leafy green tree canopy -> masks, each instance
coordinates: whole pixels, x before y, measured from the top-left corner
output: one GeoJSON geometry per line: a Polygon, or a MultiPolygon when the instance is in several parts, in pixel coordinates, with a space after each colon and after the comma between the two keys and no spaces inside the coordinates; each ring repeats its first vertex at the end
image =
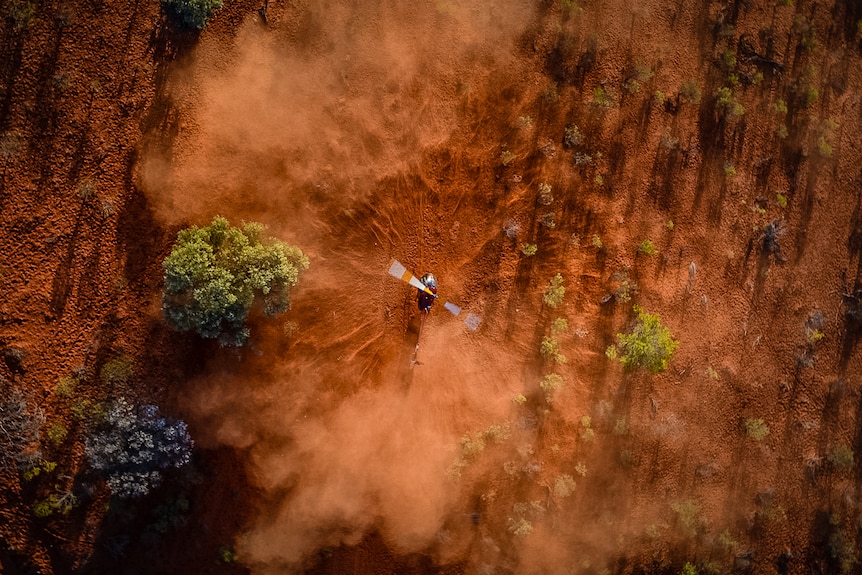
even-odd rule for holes
{"type": "Polygon", "coordinates": [[[300,249],[275,239],[262,240],[263,225],[255,222],[245,223],[240,227],[232,227],[224,217],[218,216],[208,225],[201,228],[194,226],[179,232],[177,241],[168,257],[163,262],[165,273],[165,288],[163,296],[163,309],[167,322],[178,331],[195,331],[204,338],[218,338],[222,345],[240,346],[246,343],[249,334],[245,321],[256,297],[262,298],[265,314],[272,316],[285,312],[290,306],[290,291],[297,283],[300,272],[308,268],[308,259],[300,249]]]}
{"type": "Polygon", "coordinates": [[[188,28],[203,29],[214,12],[223,7],[223,0],[161,0],[166,12],[184,26],[188,28]]]}
{"type": "Polygon", "coordinates": [[[618,342],[618,350],[608,355],[617,359],[628,369],[642,367],[653,373],[657,373],[665,371],[680,341],[674,339],[669,329],[661,323],[659,315],[646,313],[640,306],[633,306],[639,320],[629,334],[617,334],[618,342]]]}

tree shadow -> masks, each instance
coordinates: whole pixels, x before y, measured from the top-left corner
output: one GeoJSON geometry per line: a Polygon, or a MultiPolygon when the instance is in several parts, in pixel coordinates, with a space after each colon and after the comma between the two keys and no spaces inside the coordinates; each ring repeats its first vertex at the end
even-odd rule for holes
{"type": "Polygon", "coordinates": [[[3,18],[7,23],[3,44],[3,49],[0,53],[0,72],[3,80],[0,84],[4,89],[0,94],[0,131],[4,131],[9,128],[8,121],[11,108],[16,77],[21,67],[25,31],[16,31],[11,19],[3,18]]]}
{"type": "Polygon", "coordinates": [[[125,256],[124,279],[136,286],[149,286],[158,282],[161,275],[154,264],[161,249],[167,242],[167,231],[163,225],[158,222],[146,194],[135,185],[133,173],[138,154],[133,150],[128,153],[126,162],[125,185],[130,194],[124,202],[117,221],[117,241],[122,247],[122,252],[125,256]]]}

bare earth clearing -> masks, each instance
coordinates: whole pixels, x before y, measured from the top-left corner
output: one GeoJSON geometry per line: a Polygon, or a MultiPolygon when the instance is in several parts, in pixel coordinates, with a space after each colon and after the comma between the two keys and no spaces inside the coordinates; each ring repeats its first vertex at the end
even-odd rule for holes
{"type": "Polygon", "coordinates": [[[28,481],[13,467],[0,472],[0,573],[572,573],[678,573],[687,561],[704,573],[862,573],[862,368],[852,294],[862,287],[862,9],[859,0],[649,0],[364,2],[270,1],[264,25],[256,1],[232,0],[200,34],[176,30],[154,0],[133,3],[45,0],[25,25],[8,15],[17,3],[5,2],[0,49],[0,345],[0,389],[6,398],[16,389],[44,415],[42,450],[58,467],[28,481]],[[238,352],[170,330],[161,317],[162,262],[180,229],[215,216],[266,223],[269,233],[304,249],[312,264],[292,294],[293,310],[273,320],[254,313],[251,346],[238,352]],[[106,485],[87,467],[80,411],[121,396],[187,420],[196,443],[194,464],[144,500],[125,508],[110,504],[106,485]],[[604,352],[634,321],[633,303],[659,315],[681,344],[664,374],[624,370],[604,352]],[[418,274],[433,271],[443,296],[484,319],[475,333],[436,305],[421,331],[420,365],[410,366],[419,324],[414,291],[385,274],[394,258],[418,274]],[[35,517],[36,501],[91,485],[69,514],[35,517]],[[543,304],[543,292],[558,272],[567,290],[560,307],[543,304]],[[102,367],[121,357],[132,373],[106,382],[102,367]],[[541,342],[555,336],[566,363],[542,357],[541,342]],[[58,392],[58,381],[76,372],[79,383],[72,398],[58,392]],[[539,386],[546,374],[560,374],[563,385],[552,392],[539,386]],[[69,432],[57,442],[47,438],[58,424],[69,432]]]}

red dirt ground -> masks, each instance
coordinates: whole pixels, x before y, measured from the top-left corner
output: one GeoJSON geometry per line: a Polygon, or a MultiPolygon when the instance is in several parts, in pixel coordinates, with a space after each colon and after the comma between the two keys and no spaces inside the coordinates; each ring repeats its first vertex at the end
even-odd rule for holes
{"type": "Polygon", "coordinates": [[[862,454],[859,330],[848,318],[842,296],[862,286],[862,5],[853,1],[623,1],[386,3],[269,2],[265,25],[252,1],[230,1],[201,34],[175,31],[155,3],[39,2],[33,23],[21,30],[4,20],[0,78],[0,134],[4,134],[0,227],[3,278],[0,323],[2,392],[17,388],[47,415],[45,428],[62,421],[70,435],[58,448],[44,444],[55,474],[29,483],[14,471],[3,471],[0,563],[4,572],[87,573],[676,573],[689,561],[703,573],[859,573],[861,466],[844,469],[828,457],[840,445],[862,454]],[[160,317],[161,264],[181,226],[207,223],[215,214],[267,223],[269,232],[306,250],[312,265],[293,294],[293,309],[278,319],[253,318],[251,348],[237,352],[171,332],[160,317]],[[187,420],[197,445],[193,470],[129,510],[105,509],[107,490],[86,471],[83,430],[55,384],[75,370],[83,375],[75,400],[125,397],[187,420]],[[658,314],[681,343],[666,373],[624,372],[604,351],[633,321],[632,303],[658,314]],[[413,290],[385,274],[391,259],[438,277],[441,295],[484,319],[475,333],[437,304],[420,332],[413,290]],[[98,486],[92,497],[66,516],[36,519],[32,505],[58,487],[85,482],[98,486]],[[182,495],[191,504],[180,525],[152,538],[153,509],[182,495]],[[559,339],[566,364],[543,360],[539,344],[560,316],[569,324],[559,339]],[[130,380],[106,386],[98,376],[105,363],[122,355],[135,366],[130,380]],[[542,292],[557,272],[565,278],[566,298],[556,310],[542,303],[542,292]],[[770,433],[759,442],[746,434],[745,419],[762,418],[770,433]],[[778,220],[778,252],[764,249],[763,228],[778,220]],[[566,383],[548,399],[538,383],[551,372],[566,383]],[[723,86],[745,110],[734,116],[717,102],[723,86]],[[638,285],[629,302],[611,296],[625,278],[638,285]],[[686,81],[699,86],[699,103],[678,96],[686,81]],[[563,145],[567,128],[576,124],[582,137],[575,146],[563,145]],[[119,536],[129,541],[123,555],[108,553],[119,536]],[[550,203],[539,196],[542,182],[553,189],[550,203]],[[524,255],[521,244],[536,243],[536,255],[524,255]],[[637,252],[648,238],[658,253],[637,252]],[[420,365],[410,364],[418,340],[420,365]]]}

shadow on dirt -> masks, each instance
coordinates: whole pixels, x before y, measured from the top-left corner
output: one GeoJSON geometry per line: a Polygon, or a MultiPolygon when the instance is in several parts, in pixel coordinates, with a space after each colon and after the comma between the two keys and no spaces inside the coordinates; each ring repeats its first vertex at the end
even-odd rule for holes
{"type": "MultiPolygon", "coordinates": [[[[844,294],[842,294],[842,306],[844,314],[845,332],[841,347],[841,353],[839,361],[839,372],[843,375],[846,371],[853,354],[862,335],[862,180],[857,179],[856,203],[851,218],[851,230],[847,242],[849,255],[848,270],[843,275],[844,294]],[[855,272],[850,271],[855,259],[855,272]],[[849,273],[853,273],[852,277],[848,277],[849,273]]],[[[862,169],[858,175],[862,178],[862,169]]]]}

